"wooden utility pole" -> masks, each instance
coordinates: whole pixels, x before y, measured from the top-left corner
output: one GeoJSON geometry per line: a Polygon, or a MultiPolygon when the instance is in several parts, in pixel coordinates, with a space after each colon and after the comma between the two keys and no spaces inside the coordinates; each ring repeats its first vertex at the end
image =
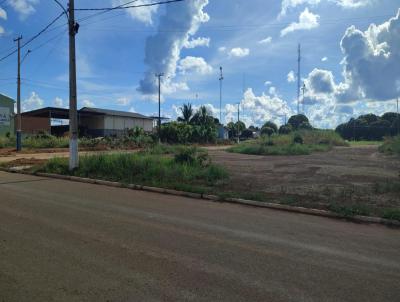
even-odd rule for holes
{"type": "Polygon", "coordinates": [[[69,154],[69,169],[73,170],[79,167],[78,145],[78,127],[77,104],[77,92],[76,69],[76,58],[75,37],[79,29],[79,25],[75,22],[74,7],[74,0],[70,0],[68,7],[69,40],[69,98],[69,129],[70,133],[69,154]]]}
{"type": "Polygon", "coordinates": [[[159,73],[155,75],[158,79],[158,134],[159,142],[161,142],[161,77],[165,76],[164,75],[164,73],[159,73]]]}
{"type": "Polygon", "coordinates": [[[13,41],[17,42],[18,52],[18,62],[17,83],[17,113],[16,126],[17,130],[16,133],[17,137],[16,142],[16,148],[17,152],[21,151],[22,147],[22,140],[21,138],[22,132],[21,105],[21,45],[20,41],[22,40],[22,36],[20,36],[13,41]]]}
{"type": "Polygon", "coordinates": [[[240,141],[240,124],[239,126],[240,118],[240,101],[238,104],[238,115],[237,130],[237,142],[239,145],[240,141]]]}

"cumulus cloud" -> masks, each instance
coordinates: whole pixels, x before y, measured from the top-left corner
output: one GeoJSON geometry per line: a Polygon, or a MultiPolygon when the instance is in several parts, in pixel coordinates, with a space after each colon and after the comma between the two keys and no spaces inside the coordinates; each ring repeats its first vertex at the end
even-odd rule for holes
{"type": "Polygon", "coordinates": [[[8,20],[7,19],[7,14],[5,10],[0,7],[0,19],[8,20]]]}
{"type": "MultiPolygon", "coordinates": [[[[257,97],[250,87],[244,94],[243,99],[241,102],[242,118],[245,122],[247,126],[254,125],[260,126],[267,121],[273,121],[281,125],[285,115],[289,116],[293,113],[286,101],[285,101],[278,96],[274,90],[274,94],[268,93],[270,94],[263,93],[257,97]]],[[[226,122],[236,121],[237,111],[237,105],[229,104],[225,106],[226,116],[226,122]]]]}
{"type": "Polygon", "coordinates": [[[209,74],[213,72],[213,68],[203,59],[205,58],[199,57],[188,56],[179,61],[178,70],[183,74],[189,73],[192,72],[197,73],[202,75],[209,74]]]}
{"type": "Polygon", "coordinates": [[[36,12],[35,11],[34,5],[39,3],[39,0],[8,0],[7,3],[19,14],[21,18],[25,18],[30,15],[36,12]]]}
{"type": "Polygon", "coordinates": [[[154,74],[162,72],[170,77],[164,80],[164,85],[169,86],[173,84],[171,80],[175,77],[176,71],[182,48],[187,44],[190,38],[196,34],[201,24],[209,21],[209,15],[203,11],[209,0],[194,0],[182,2],[174,5],[166,6],[166,13],[160,17],[158,28],[158,33],[147,38],[145,49],[145,63],[149,68],[141,82],[138,90],[145,95],[153,94],[157,92],[157,83],[154,74]],[[179,31],[171,31],[165,32],[165,28],[179,28],[179,31]]]}
{"type": "Polygon", "coordinates": [[[318,27],[319,26],[319,22],[320,16],[311,12],[310,12],[308,8],[307,8],[300,14],[298,22],[294,22],[289,25],[281,31],[281,35],[282,37],[292,32],[300,30],[310,30],[318,27]]]}
{"type": "Polygon", "coordinates": [[[202,37],[198,37],[198,38],[185,41],[184,46],[185,48],[189,48],[190,49],[203,46],[204,47],[209,47],[210,43],[210,38],[202,37]]]}
{"type": "Polygon", "coordinates": [[[238,47],[236,48],[232,48],[228,53],[230,57],[236,57],[240,58],[248,56],[250,54],[250,50],[247,48],[242,48],[238,47]]]}
{"type": "Polygon", "coordinates": [[[314,6],[319,4],[322,2],[329,2],[337,5],[345,9],[359,8],[360,7],[365,6],[371,3],[372,3],[373,0],[284,0],[282,1],[281,10],[279,16],[278,15],[279,18],[285,16],[289,10],[297,7],[303,5],[309,5],[314,6]]]}
{"type": "Polygon", "coordinates": [[[57,107],[63,107],[63,100],[61,98],[57,97],[56,97],[53,102],[54,106],[57,107]]]}
{"type": "MultiPolygon", "coordinates": [[[[130,16],[133,19],[148,25],[152,25],[153,23],[153,15],[157,12],[158,8],[157,4],[154,6],[140,7],[134,8],[130,8],[125,10],[130,16]]],[[[128,2],[125,0],[113,0],[113,5],[116,6],[122,5],[128,2]]],[[[147,4],[150,2],[143,0],[137,0],[133,5],[140,5],[147,4]]]]}
{"type": "Polygon", "coordinates": [[[287,81],[290,83],[295,82],[297,78],[294,72],[295,71],[290,71],[287,76],[287,81]]]}
{"type": "Polygon", "coordinates": [[[324,62],[328,61],[328,58],[326,57],[324,57],[320,59],[322,60],[320,61],[324,62]]]}
{"type": "Polygon", "coordinates": [[[364,98],[382,101],[388,100],[399,96],[400,68],[400,9],[396,16],[388,21],[380,25],[371,24],[367,30],[363,32],[352,26],[347,29],[345,34],[341,41],[341,46],[344,57],[343,63],[344,67],[343,73],[345,80],[339,87],[338,97],[340,101],[344,102],[349,101],[354,101],[354,98],[364,98]]]}
{"type": "Polygon", "coordinates": [[[92,101],[88,100],[83,100],[82,105],[83,103],[83,107],[95,107],[95,105],[92,101]]]}
{"type": "Polygon", "coordinates": [[[261,44],[270,44],[272,41],[272,36],[271,38],[270,36],[266,38],[259,41],[258,43],[261,44]]]}
{"type": "Polygon", "coordinates": [[[29,98],[25,99],[22,103],[22,111],[24,112],[34,110],[43,107],[44,103],[44,100],[40,98],[38,94],[35,92],[31,92],[31,94],[29,98]]]}
{"type": "Polygon", "coordinates": [[[388,101],[397,97],[400,92],[400,9],[396,16],[380,25],[371,24],[366,31],[361,31],[352,26],[347,29],[341,41],[341,46],[344,57],[342,61],[343,69],[343,81],[336,83],[332,72],[328,70],[315,69],[310,73],[305,81],[307,87],[306,100],[309,103],[331,102],[332,99],[339,107],[346,103],[388,101]]]}

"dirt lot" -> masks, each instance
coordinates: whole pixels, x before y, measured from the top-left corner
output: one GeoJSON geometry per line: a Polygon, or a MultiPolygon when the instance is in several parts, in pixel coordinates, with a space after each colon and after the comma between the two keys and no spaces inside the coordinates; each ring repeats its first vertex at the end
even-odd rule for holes
{"type": "MultiPolygon", "coordinates": [[[[304,205],[311,202],[322,207],[330,202],[361,202],[380,207],[400,207],[400,194],[386,188],[386,184],[398,183],[400,179],[400,159],[383,155],[379,153],[376,146],[363,146],[359,147],[339,147],[329,152],[323,153],[316,153],[305,156],[259,156],[229,153],[222,150],[208,150],[215,162],[224,166],[229,170],[231,177],[231,183],[229,187],[233,190],[245,193],[252,192],[267,193],[268,196],[275,197],[279,196],[294,197],[304,205]]],[[[285,202],[291,203],[290,197],[285,202]]]]}

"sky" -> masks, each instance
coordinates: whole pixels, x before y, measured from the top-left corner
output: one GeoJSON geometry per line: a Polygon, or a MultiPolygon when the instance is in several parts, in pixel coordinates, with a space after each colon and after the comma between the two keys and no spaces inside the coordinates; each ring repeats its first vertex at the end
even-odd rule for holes
{"type": "MultiPolygon", "coordinates": [[[[238,103],[242,119],[246,124],[259,126],[270,120],[280,124],[297,112],[297,72],[298,44],[301,43],[301,84],[304,88],[304,97],[300,98],[300,111],[308,116],[313,127],[332,128],[354,116],[369,113],[382,114],[388,111],[396,111],[396,99],[400,94],[400,6],[397,0],[185,0],[180,2],[157,6],[119,10],[99,14],[95,11],[76,11],[76,18],[81,26],[76,38],[78,93],[78,107],[93,107],[136,112],[148,115],[158,115],[158,90],[156,73],[164,73],[162,80],[162,115],[174,119],[180,114],[180,107],[189,101],[196,108],[205,104],[216,118],[220,116],[220,67],[223,68],[221,115],[224,123],[237,120],[238,103]]],[[[22,56],[31,50],[22,63],[22,109],[27,111],[47,106],[68,107],[68,36],[65,16],[62,16],[41,36],[22,49],[22,56]]],[[[1,60],[16,48],[15,38],[22,34],[23,44],[61,14],[61,8],[52,0],[0,0],[0,93],[16,98],[17,54],[1,60]]],[[[123,4],[129,0],[76,0],[76,9],[111,7],[123,4]]],[[[137,0],[133,4],[148,4],[156,0],[137,0]]],[[[67,0],[59,0],[66,7],[67,0]]]]}

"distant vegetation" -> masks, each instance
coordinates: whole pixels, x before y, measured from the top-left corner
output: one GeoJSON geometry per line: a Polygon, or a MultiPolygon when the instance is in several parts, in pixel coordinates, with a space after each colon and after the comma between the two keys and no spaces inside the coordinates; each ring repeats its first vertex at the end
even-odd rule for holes
{"type": "Polygon", "coordinates": [[[210,188],[222,183],[228,179],[228,174],[223,167],[212,164],[206,152],[200,149],[193,147],[176,146],[172,147],[158,147],[134,154],[121,153],[123,154],[100,154],[81,157],[79,168],[73,172],[69,172],[67,159],[56,158],[50,160],[42,167],[38,170],[50,173],[54,173],[99,179],[152,186],[176,189],[197,192],[205,192],[210,188]]]}
{"type": "Polygon", "coordinates": [[[384,142],[379,148],[380,151],[387,154],[393,154],[400,155],[400,136],[395,136],[397,137],[386,138],[384,142]]]}
{"type": "Polygon", "coordinates": [[[173,144],[202,143],[214,143],[217,139],[217,128],[219,124],[218,119],[215,119],[205,106],[201,106],[196,112],[193,108],[191,104],[184,104],[181,108],[182,116],[178,118],[178,122],[172,122],[161,125],[161,138],[162,142],[173,144]]]}
{"type": "Polygon", "coordinates": [[[284,135],[275,134],[270,136],[262,136],[261,138],[247,142],[231,147],[228,151],[230,152],[257,155],[307,155],[316,152],[322,152],[330,150],[334,146],[347,146],[347,144],[338,134],[331,130],[298,130],[284,135]]]}
{"type": "Polygon", "coordinates": [[[282,126],[278,129],[277,125],[272,122],[266,122],[261,129],[261,137],[232,147],[228,151],[230,152],[257,155],[307,155],[315,152],[328,151],[334,146],[347,146],[347,143],[338,134],[331,130],[321,130],[313,129],[308,120],[304,115],[295,115],[290,118],[287,124],[282,126]]]}
{"type": "Polygon", "coordinates": [[[370,114],[362,115],[355,119],[353,118],[348,122],[340,125],[336,128],[336,132],[338,132],[344,139],[349,140],[372,140],[370,141],[382,140],[386,136],[393,136],[397,135],[400,128],[400,114],[389,112],[384,114],[380,117],[374,114],[370,114]]]}

